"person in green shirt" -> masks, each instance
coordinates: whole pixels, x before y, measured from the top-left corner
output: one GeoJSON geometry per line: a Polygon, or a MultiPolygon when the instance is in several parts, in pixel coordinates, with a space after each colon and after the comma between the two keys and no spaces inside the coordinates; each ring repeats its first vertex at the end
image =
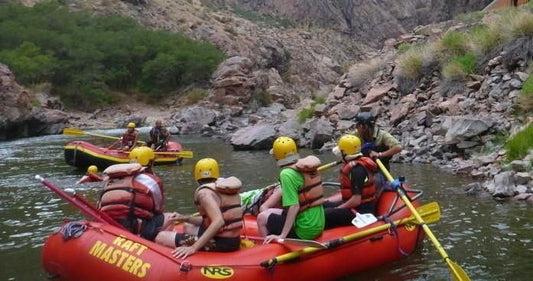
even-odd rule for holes
{"type": "Polygon", "coordinates": [[[323,190],[321,183],[320,175],[317,170],[320,162],[315,156],[311,156],[301,159],[298,153],[296,144],[292,138],[286,137],[280,137],[275,140],[271,153],[276,160],[277,166],[281,168],[279,176],[281,188],[281,201],[282,209],[276,208],[270,208],[259,213],[257,220],[259,232],[265,238],[264,243],[286,238],[313,239],[317,237],[322,233],[325,223],[324,209],[322,205],[324,199],[322,194],[323,190]]]}
{"type": "Polygon", "coordinates": [[[356,132],[350,133],[362,139],[363,143],[361,149],[363,155],[374,159],[378,158],[382,161],[386,168],[390,171],[390,166],[389,162],[393,155],[397,154],[403,150],[401,143],[396,138],[386,131],[377,127],[375,123],[375,117],[369,112],[360,112],[355,117],[356,125],[356,132]]]}

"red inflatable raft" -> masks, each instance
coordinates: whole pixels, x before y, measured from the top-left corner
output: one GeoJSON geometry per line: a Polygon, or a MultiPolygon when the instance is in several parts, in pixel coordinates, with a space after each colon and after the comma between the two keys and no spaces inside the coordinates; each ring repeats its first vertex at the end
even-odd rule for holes
{"type": "MultiPolygon", "coordinates": [[[[64,157],[67,164],[77,167],[87,167],[91,165],[95,165],[102,169],[114,164],[125,163],[129,163],[129,153],[121,150],[104,148],[97,146],[85,141],[69,141],[64,148],[64,157]]],[[[176,142],[169,142],[167,145],[167,149],[164,153],[156,152],[157,156],[155,162],[156,165],[165,164],[177,164],[183,157],[178,153],[184,149],[181,144],[176,142]],[[174,154],[170,152],[177,152],[174,154]]]]}
{"type": "MultiPolygon", "coordinates": [[[[289,281],[306,280],[333,280],[399,259],[413,252],[424,237],[424,233],[409,210],[393,191],[385,191],[382,196],[378,205],[378,213],[385,216],[386,220],[380,220],[362,228],[349,226],[326,230],[316,241],[322,242],[325,248],[308,247],[286,243],[281,244],[275,243],[264,245],[260,242],[252,243],[244,243],[239,251],[228,253],[199,252],[183,260],[174,258],[171,254],[172,249],[161,246],[108,224],[83,221],[66,223],[61,227],[60,231],[51,235],[44,244],[42,258],[44,267],[52,280],[83,280],[87,281],[124,280],[148,280],[169,281],[192,280],[285,280],[289,281]]],[[[432,203],[421,206],[418,199],[413,199],[413,204],[426,222],[433,222],[439,219],[440,213],[437,203],[432,203]]],[[[246,216],[245,221],[244,241],[258,236],[256,221],[254,216],[246,216]]],[[[408,195],[413,198],[419,191],[408,191],[408,195]]]]}

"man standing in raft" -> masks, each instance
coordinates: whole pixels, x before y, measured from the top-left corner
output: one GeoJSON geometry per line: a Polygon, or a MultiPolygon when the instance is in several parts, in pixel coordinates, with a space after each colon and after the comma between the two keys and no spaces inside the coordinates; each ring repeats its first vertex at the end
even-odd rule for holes
{"type": "Polygon", "coordinates": [[[237,177],[220,178],[219,166],[216,160],[211,158],[205,158],[198,161],[195,166],[194,175],[199,185],[194,194],[194,201],[201,216],[180,217],[180,220],[187,222],[184,226],[184,233],[177,233],[170,231],[166,231],[161,234],[165,245],[171,247],[176,247],[171,254],[178,258],[185,258],[199,251],[228,252],[238,250],[240,246],[240,237],[243,226],[243,212],[241,206],[239,192],[241,188],[241,182],[237,177]]]}
{"type": "Polygon", "coordinates": [[[283,209],[271,208],[264,211],[259,214],[257,219],[258,227],[260,234],[265,237],[265,244],[273,240],[286,238],[313,239],[317,237],[322,233],[325,224],[324,209],[322,205],[324,200],[320,174],[317,170],[321,160],[314,156],[309,156],[301,159],[298,153],[296,144],[292,138],[286,137],[279,137],[274,141],[271,153],[275,158],[277,166],[281,169],[279,176],[281,187],[281,199],[283,209]]]}
{"type": "Polygon", "coordinates": [[[161,230],[172,229],[174,221],[180,218],[176,213],[163,213],[164,203],[164,195],[163,182],[159,177],[155,175],[152,169],[155,156],[153,150],[147,147],[137,147],[131,151],[129,155],[130,159],[133,163],[127,164],[116,164],[111,166],[104,170],[105,179],[105,185],[98,203],[98,208],[116,220],[132,233],[137,234],[146,239],[157,242],[161,230]]]}

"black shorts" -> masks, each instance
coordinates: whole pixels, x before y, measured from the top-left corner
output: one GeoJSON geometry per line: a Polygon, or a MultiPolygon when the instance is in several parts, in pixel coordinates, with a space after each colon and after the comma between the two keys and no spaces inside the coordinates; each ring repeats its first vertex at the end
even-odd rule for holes
{"type": "MultiPolygon", "coordinates": [[[[240,237],[224,238],[226,237],[215,237],[200,249],[201,251],[222,252],[230,252],[238,250],[240,247],[240,237]]],[[[194,235],[183,233],[176,233],[175,240],[175,247],[186,246],[190,246],[206,231],[202,224],[198,232],[198,235],[194,235]]]]}
{"type": "MultiPolygon", "coordinates": [[[[287,211],[285,210],[284,210],[281,215],[277,214],[270,214],[267,220],[267,224],[266,226],[269,234],[279,235],[282,231],[286,220],[287,215],[287,211]]],[[[287,234],[287,238],[295,238],[299,239],[300,237],[297,236],[294,230],[294,225],[293,225],[288,235],[287,234]]]]}
{"type": "Polygon", "coordinates": [[[351,225],[351,222],[355,216],[355,212],[351,209],[343,208],[325,208],[325,229],[329,229],[340,226],[344,226],[351,225]]]}
{"type": "Polygon", "coordinates": [[[143,220],[140,236],[148,240],[153,241],[154,241],[156,236],[160,232],[164,222],[164,216],[163,214],[159,214],[154,216],[151,220],[143,220]]]}

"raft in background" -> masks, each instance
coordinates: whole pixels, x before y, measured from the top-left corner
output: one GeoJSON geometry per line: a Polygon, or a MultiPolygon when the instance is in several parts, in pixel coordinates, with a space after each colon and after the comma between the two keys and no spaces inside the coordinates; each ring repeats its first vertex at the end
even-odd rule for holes
{"type": "MultiPolygon", "coordinates": [[[[169,281],[192,280],[237,280],[264,281],[333,280],[403,258],[415,250],[424,237],[424,233],[395,191],[384,191],[378,204],[378,215],[387,215],[388,222],[380,220],[363,228],[348,226],[327,230],[316,240],[326,245],[327,249],[312,248],[293,245],[271,243],[263,246],[260,241],[251,247],[242,248],[238,251],[227,253],[199,252],[185,259],[174,258],[171,254],[172,249],[151,242],[108,224],[84,221],[64,224],[60,231],[51,235],[44,244],[42,258],[44,267],[52,280],[83,280],[87,281],[126,280],[148,280],[169,281]],[[390,221],[395,221],[396,227],[392,227],[390,221]]],[[[244,237],[258,237],[256,217],[246,215],[244,237]]],[[[434,222],[440,218],[440,211],[436,202],[430,207],[433,220],[428,216],[429,212],[420,211],[421,216],[428,222],[434,222]]],[[[411,196],[416,207],[420,206],[418,196],[411,196]]]]}
{"type": "MultiPolygon", "coordinates": [[[[95,165],[101,169],[103,169],[114,164],[125,163],[129,163],[129,153],[121,150],[104,148],[94,145],[86,141],[69,141],[64,148],[64,156],[66,163],[72,166],[83,168],[87,167],[91,165],[95,165]]],[[[185,155],[179,155],[183,148],[179,142],[168,142],[166,152],[156,152],[155,165],[172,164],[180,164],[185,155]]]]}

